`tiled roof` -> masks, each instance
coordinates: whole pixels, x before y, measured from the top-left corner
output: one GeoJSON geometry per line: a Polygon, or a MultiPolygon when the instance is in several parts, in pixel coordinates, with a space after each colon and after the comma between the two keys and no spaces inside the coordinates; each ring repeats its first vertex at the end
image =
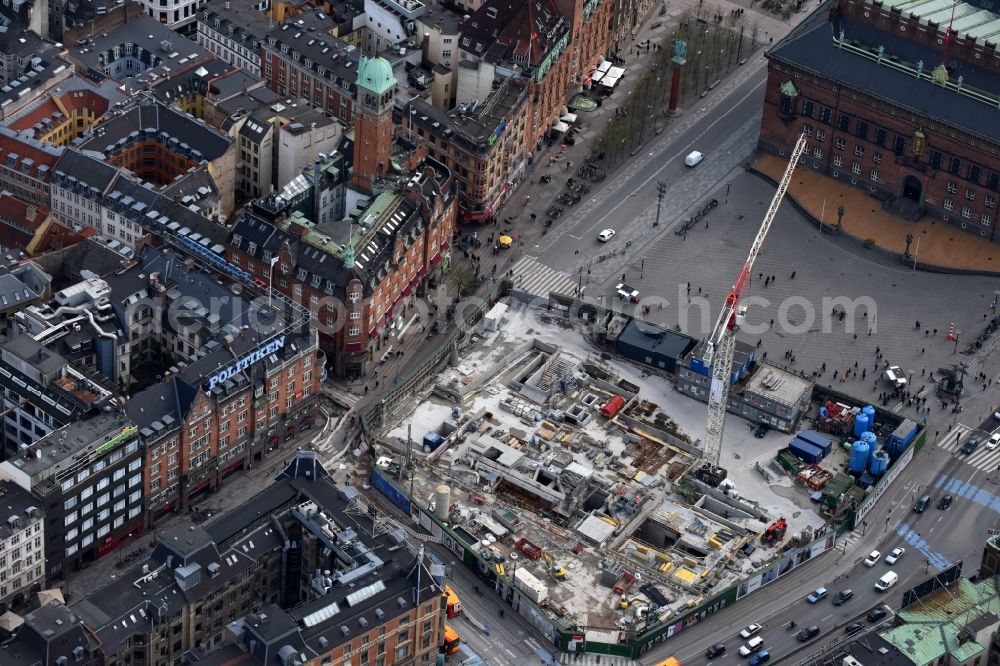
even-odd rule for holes
{"type": "Polygon", "coordinates": [[[0,125],[0,164],[10,167],[16,165],[20,171],[30,177],[48,182],[51,177],[52,170],[64,149],[53,147],[30,138],[18,135],[15,131],[0,125]]]}
{"type": "Polygon", "coordinates": [[[966,62],[953,59],[949,63],[953,68],[950,79],[954,84],[961,75],[964,85],[984,91],[995,96],[993,106],[933,82],[927,76],[941,59],[941,54],[933,49],[843,16],[839,18],[839,30],[843,30],[847,48],[841,48],[835,39],[840,33],[823,12],[814,12],[795,28],[768,53],[768,57],[833,80],[855,90],[866,91],[910,111],[996,142],[1000,142],[1000,124],[996,123],[996,75],[966,62]],[[914,69],[919,62],[924,63],[923,78],[917,79],[914,69]],[[884,46],[884,58],[877,57],[877,49],[884,46]]]}
{"type": "Polygon", "coordinates": [[[553,0],[488,0],[470,18],[462,23],[460,45],[463,50],[483,58],[489,52],[501,58],[515,58],[533,66],[539,66],[552,49],[570,29],[569,23],[560,14],[553,0]]]}
{"type": "Polygon", "coordinates": [[[108,154],[120,144],[145,136],[153,136],[158,141],[168,146],[172,151],[211,161],[223,155],[228,149],[232,141],[229,137],[176,109],[157,102],[138,106],[99,125],[94,131],[91,139],[80,145],[80,149],[91,150],[108,154]]]}

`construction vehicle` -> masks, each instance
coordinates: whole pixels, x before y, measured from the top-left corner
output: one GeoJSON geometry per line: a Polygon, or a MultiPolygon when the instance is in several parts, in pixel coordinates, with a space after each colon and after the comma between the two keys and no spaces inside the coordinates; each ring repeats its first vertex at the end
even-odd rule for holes
{"type": "Polygon", "coordinates": [[[782,517],[776,521],[769,525],[765,531],[761,536],[761,540],[765,545],[769,545],[780,542],[784,535],[787,529],[787,521],[782,517]]]}
{"type": "Polygon", "coordinates": [[[755,262],[760,253],[796,167],[806,148],[806,138],[804,134],[799,137],[785,171],[750,249],[749,254],[732,288],[727,296],[713,331],[705,342],[703,363],[711,372],[706,433],[703,451],[703,465],[694,476],[714,488],[726,478],[726,471],[719,466],[724,427],[732,374],[732,364],[735,348],[735,337],[745,320],[747,307],[740,302],[744,290],[749,284],[755,262]]]}
{"type": "Polygon", "coordinates": [[[447,617],[452,618],[462,613],[462,606],[459,597],[449,585],[445,585],[444,591],[444,595],[447,599],[447,617]]]}
{"type": "Polygon", "coordinates": [[[445,627],[444,639],[440,650],[446,655],[451,655],[456,653],[459,651],[461,643],[461,635],[450,625],[446,624],[445,627]]]}

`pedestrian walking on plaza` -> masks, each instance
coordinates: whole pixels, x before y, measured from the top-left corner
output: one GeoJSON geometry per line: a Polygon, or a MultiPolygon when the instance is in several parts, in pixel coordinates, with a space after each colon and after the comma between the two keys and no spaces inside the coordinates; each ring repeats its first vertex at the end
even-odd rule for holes
{"type": "Polygon", "coordinates": [[[937,336],[937,330],[935,327],[933,330],[933,335],[937,336]]]}
{"type": "Polygon", "coordinates": [[[866,368],[863,368],[862,371],[862,380],[866,379],[866,368]]]}
{"type": "Polygon", "coordinates": [[[794,279],[796,275],[796,271],[793,271],[790,276],[790,279],[794,279]]]}
{"type": "Polygon", "coordinates": [[[925,330],[925,337],[928,337],[930,331],[926,329],[925,330]]]}
{"type": "Polygon", "coordinates": [[[771,281],[772,283],[776,281],[776,277],[775,275],[771,275],[771,281]]]}
{"type": "Polygon", "coordinates": [[[774,319],[770,319],[770,327],[773,327],[774,323],[774,319]]]}

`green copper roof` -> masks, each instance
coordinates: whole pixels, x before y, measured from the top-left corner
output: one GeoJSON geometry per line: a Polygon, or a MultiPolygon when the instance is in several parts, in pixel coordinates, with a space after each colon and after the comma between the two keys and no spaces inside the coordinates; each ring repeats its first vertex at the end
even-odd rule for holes
{"type": "Polygon", "coordinates": [[[964,640],[959,637],[967,627],[979,628],[995,623],[1000,613],[1000,596],[998,596],[996,579],[988,578],[974,583],[966,579],[960,579],[947,590],[942,589],[898,612],[897,617],[902,624],[881,634],[883,639],[892,644],[917,665],[932,664],[948,652],[955,661],[962,662],[983,651],[984,647],[973,640],[964,640]]]}
{"type": "Polygon", "coordinates": [[[392,88],[396,83],[391,64],[386,59],[381,57],[371,58],[361,57],[358,68],[357,85],[378,94],[383,94],[392,88]]]}

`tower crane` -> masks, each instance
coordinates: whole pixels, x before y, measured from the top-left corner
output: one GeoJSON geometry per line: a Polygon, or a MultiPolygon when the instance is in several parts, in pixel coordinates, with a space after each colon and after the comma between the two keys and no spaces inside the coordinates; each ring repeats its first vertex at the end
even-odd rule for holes
{"type": "Polygon", "coordinates": [[[806,138],[803,133],[796,143],[785,171],[750,249],[749,255],[728,295],[712,332],[706,340],[703,362],[712,368],[705,442],[703,449],[703,466],[695,473],[698,478],[714,487],[725,479],[726,471],[719,466],[722,442],[735,346],[735,335],[744,323],[747,307],[739,303],[744,289],[750,281],[754,264],[759,255],[798,162],[806,148],[806,138]]]}

